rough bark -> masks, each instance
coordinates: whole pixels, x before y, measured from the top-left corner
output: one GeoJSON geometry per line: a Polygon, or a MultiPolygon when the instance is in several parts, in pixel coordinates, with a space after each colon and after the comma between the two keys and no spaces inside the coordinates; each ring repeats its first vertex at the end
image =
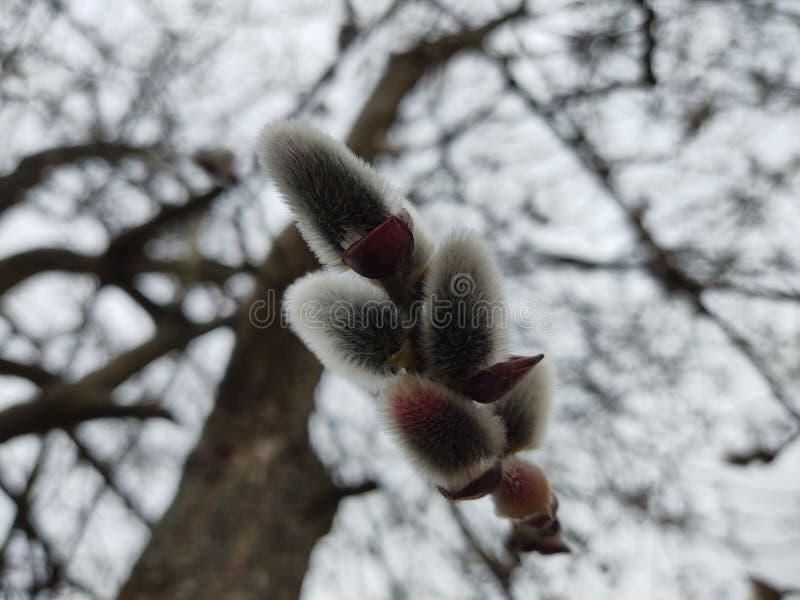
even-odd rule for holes
{"type": "MultiPolygon", "coordinates": [[[[225,378],[219,388],[216,408],[207,423],[201,440],[187,463],[176,500],[154,531],[150,544],[119,598],[296,598],[311,549],[318,538],[328,531],[336,508],[336,490],[308,444],[307,421],[313,406],[313,392],[321,371],[319,363],[287,328],[281,327],[279,318],[266,327],[255,327],[244,310],[236,329],[236,343],[225,378]]],[[[269,290],[274,290],[277,298],[297,276],[316,265],[294,227],[284,232],[261,270],[256,299],[266,299],[269,290]]]]}

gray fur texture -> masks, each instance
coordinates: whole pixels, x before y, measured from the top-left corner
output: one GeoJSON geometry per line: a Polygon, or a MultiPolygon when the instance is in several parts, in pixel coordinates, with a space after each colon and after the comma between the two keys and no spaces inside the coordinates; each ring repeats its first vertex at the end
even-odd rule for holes
{"type": "Polygon", "coordinates": [[[412,375],[399,376],[387,390],[385,411],[390,430],[417,467],[427,479],[448,489],[459,489],[482,474],[493,465],[502,451],[505,441],[501,423],[490,411],[477,405],[456,393],[424,377],[412,375]]]}
{"type": "Polygon", "coordinates": [[[293,212],[302,235],[324,266],[341,265],[341,255],[348,246],[379,225],[403,206],[402,198],[365,162],[339,142],[302,121],[280,120],[267,125],[261,133],[260,160],[293,212]]]}
{"type": "Polygon", "coordinates": [[[507,315],[505,306],[502,302],[500,275],[489,249],[473,231],[453,232],[445,239],[432,259],[425,285],[426,304],[423,325],[422,345],[425,355],[425,365],[431,374],[447,381],[457,381],[482,368],[501,360],[504,355],[507,315]]]}
{"type": "Polygon", "coordinates": [[[506,453],[514,453],[523,450],[541,447],[546,432],[549,419],[551,403],[555,382],[554,372],[551,361],[545,357],[510,391],[499,400],[491,405],[493,412],[503,421],[506,434],[506,453]]]}
{"type": "Polygon", "coordinates": [[[401,349],[405,338],[399,309],[380,288],[350,274],[336,274],[319,271],[303,276],[289,287],[284,296],[284,310],[291,328],[316,355],[325,366],[346,376],[370,389],[379,389],[395,371],[388,359],[401,349]]]}

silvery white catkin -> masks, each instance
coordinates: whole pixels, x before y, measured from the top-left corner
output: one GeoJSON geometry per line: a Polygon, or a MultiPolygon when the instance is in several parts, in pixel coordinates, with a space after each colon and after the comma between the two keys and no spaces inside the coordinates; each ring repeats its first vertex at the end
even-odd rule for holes
{"type": "Polygon", "coordinates": [[[414,264],[425,265],[431,253],[431,242],[414,209],[409,202],[401,197],[373,168],[342,144],[309,124],[295,120],[278,120],[265,126],[261,134],[260,161],[278,188],[293,213],[300,231],[309,246],[324,266],[341,266],[341,258],[345,249],[378,226],[402,208],[406,208],[414,219],[414,264]]]}
{"type": "Polygon", "coordinates": [[[543,442],[549,420],[551,404],[555,383],[555,375],[551,360],[545,357],[525,375],[523,379],[507,393],[491,405],[492,410],[504,423],[506,434],[506,453],[511,454],[527,449],[538,448],[543,442]]]}
{"type": "Polygon", "coordinates": [[[434,254],[424,286],[426,302],[423,323],[422,343],[426,367],[432,375],[448,380],[460,380],[481,368],[503,359],[506,339],[507,317],[506,308],[502,301],[500,273],[490,250],[474,231],[457,231],[448,235],[434,254]]]}
{"type": "Polygon", "coordinates": [[[324,266],[341,265],[341,255],[348,246],[379,225],[402,206],[402,198],[365,162],[340,143],[307,123],[294,120],[280,120],[268,124],[261,133],[260,158],[270,177],[275,182],[294,215],[302,235],[324,266]]]}
{"type": "Polygon", "coordinates": [[[284,310],[290,327],[316,355],[325,366],[346,376],[370,389],[379,389],[396,370],[389,364],[390,357],[401,349],[405,340],[401,311],[380,288],[353,275],[317,271],[300,278],[289,287],[284,296],[284,310]]]}
{"type": "Polygon", "coordinates": [[[389,429],[396,437],[402,447],[425,477],[434,483],[451,490],[458,490],[482,474],[495,464],[505,445],[503,429],[499,420],[485,407],[479,406],[457,393],[422,376],[404,375],[397,378],[385,391],[386,404],[384,408],[389,429]]]}

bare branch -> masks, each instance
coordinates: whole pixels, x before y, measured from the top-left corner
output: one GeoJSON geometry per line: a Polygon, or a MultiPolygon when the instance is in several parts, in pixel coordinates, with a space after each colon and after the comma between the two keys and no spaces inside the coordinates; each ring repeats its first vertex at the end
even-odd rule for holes
{"type": "Polygon", "coordinates": [[[653,66],[655,49],[656,45],[655,38],[656,16],[655,12],[650,4],[649,0],[634,0],[637,5],[641,8],[644,18],[641,26],[644,38],[644,50],[642,58],[643,72],[643,79],[649,85],[654,86],[657,82],[653,66]]]}
{"type": "Polygon", "coordinates": [[[144,523],[148,523],[149,521],[129,495],[122,491],[116,483],[114,479],[114,468],[98,459],[94,455],[88,447],[83,443],[75,432],[71,430],[68,433],[72,441],[76,446],[79,458],[83,460],[93,467],[102,478],[107,488],[111,489],[129,510],[135,515],[144,523]]]}
{"type": "Polygon", "coordinates": [[[568,135],[551,115],[542,109],[541,104],[520,86],[507,60],[502,60],[502,69],[508,85],[535,113],[541,116],[544,123],[563,144],[572,151],[579,163],[595,180],[626,217],[630,225],[651,257],[647,270],[661,285],[667,293],[680,292],[686,296],[699,313],[710,318],[756,370],[769,388],[773,397],[785,410],[796,424],[800,424],[800,410],[783,390],[781,385],[752,345],[717,314],[713,312],[701,295],[707,290],[703,284],[681,268],[672,253],[660,245],[655,236],[645,222],[642,208],[629,206],[619,193],[614,183],[611,165],[601,156],[576,124],[569,121],[572,130],[568,135]]]}
{"type": "Polygon", "coordinates": [[[111,243],[107,251],[113,261],[141,250],[145,243],[169,227],[173,227],[185,220],[201,213],[208,209],[212,204],[229,186],[215,186],[205,192],[189,196],[183,204],[172,206],[165,206],[151,219],[120,234],[111,243]]]}
{"type": "Polygon", "coordinates": [[[217,328],[231,325],[235,320],[235,316],[219,318],[205,323],[193,323],[188,321],[168,323],[164,323],[151,339],[132,349],[110,360],[107,364],[71,385],[75,387],[83,386],[89,389],[113,389],[138,372],[151,362],[171,351],[181,349],[194,339],[217,328]]]}
{"type": "Polygon", "coordinates": [[[89,159],[99,158],[113,164],[128,156],[135,155],[144,155],[152,151],[153,147],[138,147],[125,144],[98,141],[74,146],[63,146],[47,149],[23,158],[12,172],[0,177],[0,214],[23,199],[25,192],[32,187],[39,184],[51,169],[68,164],[89,159]]]}
{"type": "Polygon", "coordinates": [[[50,398],[42,397],[33,401],[13,405],[0,412],[0,443],[21,435],[33,433],[41,433],[54,428],[70,428],[84,421],[102,418],[131,418],[143,420],[153,418],[173,419],[171,415],[160,406],[151,404],[121,405],[113,403],[110,397],[89,396],[88,398],[50,398]]]}
{"type": "Polygon", "coordinates": [[[0,375],[6,375],[18,377],[26,379],[38,386],[43,387],[57,380],[57,376],[54,374],[37,365],[16,362],[6,359],[0,358],[0,375]]]}
{"type": "Polygon", "coordinates": [[[527,15],[524,2],[517,10],[498,17],[475,29],[464,29],[446,37],[422,43],[410,50],[392,56],[383,76],[374,89],[356,120],[348,137],[347,144],[355,153],[371,163],[386,146],[386,134],[396,119],[397,112],[401,101],[417,84],[424,75],[447,61],[456,53],[464,50],[480,48],[488,35],[502,25],[527,15]]]}
{"type": "Polygon", "coordinates": [[[487,567],[497,583],[504,598],[508,600],[514,600],[511,591],[511,577],[515,568],[519,565],[519,560],[517,556],[512,556],[510,561],[504,562],[485,549],[481,543],[473,533],[461,512],[453,502],[449,502],[449,506],[451,514],[458,525],[467,542],[475,554],[487,567]]]}
{"type": "Polygon", "coordinates": [[[32,276],[45,271],[58,271],[66,273],[98,273],[100,269],[100,257],[88,256],[64,249],[50,248],[44,248],[19,253],[0,260],[0,295],[26,279],[32,276]]]}
{"type": "Polygon", "coordinates": [[[23,434],[43,432],[53,428],[70,428],[84,421],[101,418],[128,417],[140,419],[157,418],[172,418],[166,410],[153,404],[119,405],[114,403],[109,392],[150,363],[168,352],[185,347],[193,339],[222,326],[230,325],[236,317],[227,317],[205,323],[177,322],[163,323],[152,339],[112,359],[102,367],[73,383],[55,383],[44,390],[42,394],[30,402],[14,405],[0,412],[0,443],[23,434]]]}
{"type": "MultiPolygon", "coordinates": [[[[41,248],[19,253],[0,260],[0,295],[17,285],[28,278],[44,272],[54,272],[96,275],[104,283],[116,283],[119,278],[114,264],[109,265],[105,254],[95,255],[87,255],[60,248],[41,248]]],[[[196,257],[190,260],[164,260],[142,255],[122,269],[132,275],[147,273],[166,273],[173,274],[185,285],[207,281],[222,284],[234,275],[242,273],[251,273],[255,270],[251,265],[231,266],[203,257],[196,257]]]]}

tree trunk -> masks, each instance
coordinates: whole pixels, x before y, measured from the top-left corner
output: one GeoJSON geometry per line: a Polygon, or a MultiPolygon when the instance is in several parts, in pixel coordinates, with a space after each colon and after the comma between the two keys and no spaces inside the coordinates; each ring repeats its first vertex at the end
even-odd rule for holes
{"type": "MultiPolygon", "coordinates": [[[[267,598],[278,600],[297,598],[313,543],[329,530],[336,507],[336,489],[308,444],[307,421],[313,407],[313,393],[322,368],[289,329],[280,326],[279,314],[268,327],[255,327],[244,310],[237,331],[237,341],[223,382],[220,386],[216,408],[206,424],[201,440],[187,463],[175,502],[155,528],[149,546],[119,596],[132,599],[267,598]]],[[[278,303],[287,285],[316,264],[295,228],[289,228],[281,236],[262,269],[255,299],[266,300],[271,289],[278,303]]]]}

